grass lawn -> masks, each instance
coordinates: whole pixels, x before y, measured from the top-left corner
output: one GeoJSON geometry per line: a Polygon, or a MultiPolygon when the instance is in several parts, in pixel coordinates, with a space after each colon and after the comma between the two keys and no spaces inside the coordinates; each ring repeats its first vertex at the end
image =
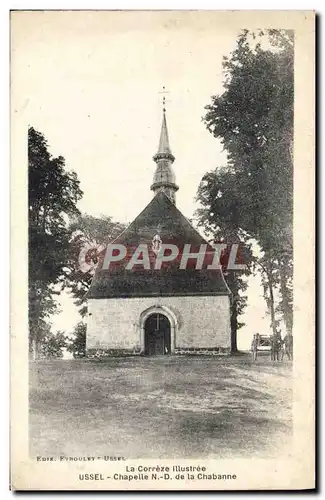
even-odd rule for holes
{"type": "Polygon", "coordinates": [[[127,458],[228,458],[256,456],[265,457],[278,456],[281,450],[285,450],[291,439],[291,404],[292,398],[291,363],[272,363],[264,355],[254,365],[246,355],[233,357],[202,357],[114,358],[103,361],[73,360],[39,361],[30,365],[30,452],[33,457],[37,455],[50,456],[119,456],[127,458]]]}

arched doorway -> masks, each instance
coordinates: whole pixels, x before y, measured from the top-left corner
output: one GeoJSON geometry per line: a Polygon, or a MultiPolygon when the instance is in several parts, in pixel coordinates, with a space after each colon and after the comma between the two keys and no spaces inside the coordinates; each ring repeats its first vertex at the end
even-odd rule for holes
{"type": "Polygon", "coordinates": [[[171,353],[171,327],[169,319],[163,314],[159,313],[153,313],[147,317],[144,328],[145,332],[145,337],[144,341],[145,347],[145,355],[152,356],[163,355],[167,355],[171,353]]]}

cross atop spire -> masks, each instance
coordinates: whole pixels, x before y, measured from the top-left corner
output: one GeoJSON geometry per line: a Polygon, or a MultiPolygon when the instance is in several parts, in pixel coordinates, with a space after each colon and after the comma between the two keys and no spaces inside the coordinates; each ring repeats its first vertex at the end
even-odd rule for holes
{"type": "Polygon", "coordinates": [[[163,95],[162,101],[163,107],[163,111],[165,114],[166,110],[166,99],[165,95],[170,93],[168,92],[170,91],[166,91],[165,86],[162,87],[163,90],[158,93],[163,95]]]}

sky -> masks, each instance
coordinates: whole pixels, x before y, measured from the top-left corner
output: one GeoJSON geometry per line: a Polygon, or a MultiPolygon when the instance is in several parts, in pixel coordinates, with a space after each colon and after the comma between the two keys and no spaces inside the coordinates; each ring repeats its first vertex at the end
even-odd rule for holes
{"type": "MultiPolygon", "coordinates": [[[[78,209],[94,216],[108,215],[123,223],[131,222],[152,198],[151,185],[155,167],[152,157],[157,152],[162,116],[162,86],[167,90],[167,120],[171,149],[176,159],[173,165],[179,190],[177,194],[177,206],[185,216],[192,217],[198,205],[195,201],[197,187],[204,173],[226,164],[226,156],[219,141],[208,132],[202,120],[205,106],[210,103],[212,95],[223,93],[222,58],[234,49],[239,29],[219,22],[217,15],[209,16],[196,13],[144,12],[135,14],[131,12],[59,12],[17,13],[13,24],[12,75],[20,74],[19,91],[13,85],[13,95],[19,94],[18,111],[23,112],[27,123],[43,133],[48,140],[50,152],[55,156],[62,155],[66,161],[66,168],[78,174],[84,194],[78,209]]],[[[243,320],[247,325],[239,332],[239,348],[249,347],[253,332],[268,333],[269,325],[258,277],[249,280],[248,305],[243,320]]],[[[53,328],[70,331],[80,318],[71,298],[64,294],[61,299],[61,313],[53,318],[53,328]]]]}

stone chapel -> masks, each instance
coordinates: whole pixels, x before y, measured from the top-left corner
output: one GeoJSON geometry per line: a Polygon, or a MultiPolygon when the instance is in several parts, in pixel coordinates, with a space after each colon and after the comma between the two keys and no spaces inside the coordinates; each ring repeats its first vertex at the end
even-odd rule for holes
{"type": "Polygon", "coordinates": [[[167,127],[165,108],[164,110],[158,151],[153,158],[156,164],[152,185],[153,199],[118,238],[113,242],[127,246],[127,256],[141,244],[147,245],[150,263],[154,263],[160,244],[171,243],[180,248],[189,243],[194,257],[188,259],[189,265],[184,269],[180,269],[179,258],[159,268],[137,265],[130,270],[120,263],[111,269],[105,269],[98,265],[87,295],[88,304],[87,339],[86,343],[87,355],[120,355],[132,354],[152,356],[186,354],[230,354],[231,339],[230,318],[230,291],[224,279],[221,269],[210,269],[198,267],[195,252],[205,244],[209,255],[214,251],[176,207],[176,194],[178,188],[173,167],[174,157],[170,148],[167,127]]]}

